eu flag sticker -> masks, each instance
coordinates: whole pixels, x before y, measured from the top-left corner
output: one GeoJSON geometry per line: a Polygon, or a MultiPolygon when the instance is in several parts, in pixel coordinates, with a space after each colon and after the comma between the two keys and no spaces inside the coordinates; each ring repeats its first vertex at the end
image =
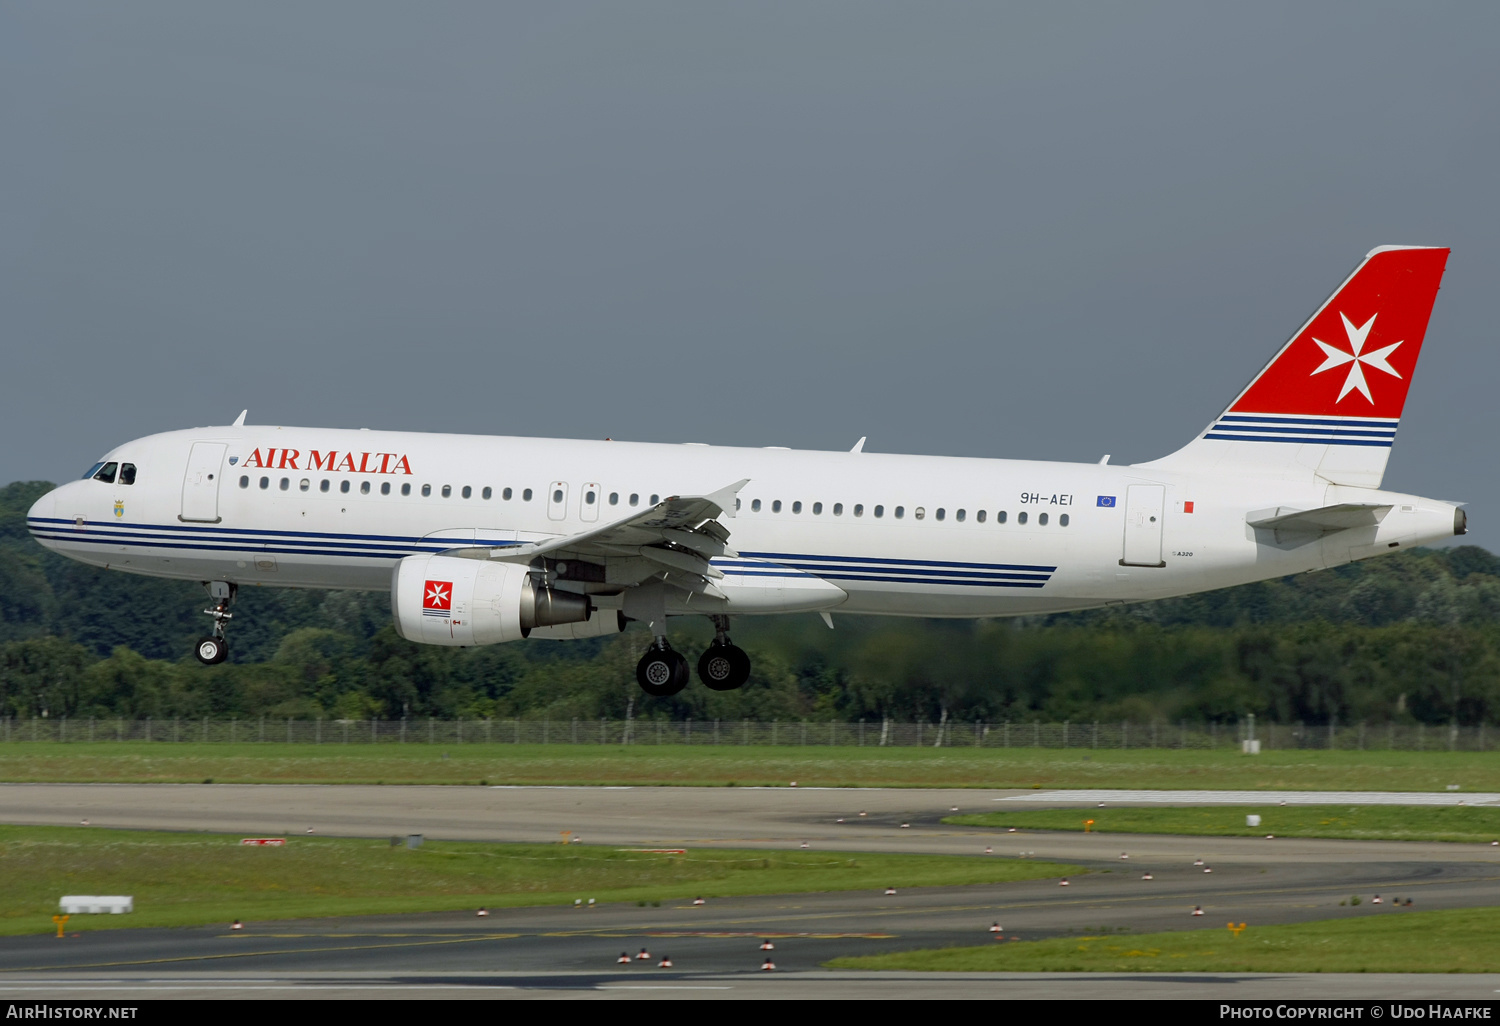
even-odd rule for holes
{"type": "Polygon", "coordinates": [[[1096,503],[1097,507],[1108,508],[1113,508],[1116,504],[1116,497],[1112,495],[1107,496],[1101,495],[1097,497],[1096,503]]]}

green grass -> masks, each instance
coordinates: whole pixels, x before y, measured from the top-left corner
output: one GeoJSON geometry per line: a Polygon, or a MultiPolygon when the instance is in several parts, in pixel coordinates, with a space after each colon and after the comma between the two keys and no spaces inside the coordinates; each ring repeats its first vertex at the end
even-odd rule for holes
{"type": "Polygon", "coordinates": [[[1080,867],[1049,863],[950,856],[754,851],[711,849],[672,855],[583,846],[428,842],[413,851],[385,840],[291,837],[283,848],[240,846],[238,836],[106,830],[93,827],[0,827],[0,935],[48,932],[63,894],[130,894],[134,899],[134,914],[74,916],[67,929],[190,925],[241,920],[428,911],[564,903],[580,898],[608,902],[673,902],[694,897],[878,889],[899,878],[906,887],[1004,882],[1080,873],[1080,867]]]}
{"type": "Polygon", "coordinates": [[[174,782],[456,784],[613,784],[703,786],[784,785],[795,779],[803,786],[960,787],[1132,787],[1136,788],[1441,790],[1453,782],[1468,790],[1500,790],[1500,752],[1273,751],[1250,757],[1231,751],[920,748],[761,746],[413,744],[346,745],[111,742],[89,743],[13,742],[0,745],[0,782],[174,782]]]}
{"type": "Polygon", "coordinates": [[[1300,924],[1258,927],[1252,923],[1237,937],[1225,928],[1134,935],[1058,938],[835,959],[828,967],[880,970],[1071,972],[1495,972],[1500,971],[1500,908],[1485,908],[1414,912],[1392,909],[1381,914],[1300,924]]]}
{"type": "Polygon", "coordinates": [[[1231,806],[1223,807],[1118,807],[1071,810],[1018,810],[959,815],[942,819],[948,825],[1084,832],[1086,821],[1093,821],[1089,829],[1098,833],[1138,833],[1218,836],[1314,837],[1371,840],[1489,842],[1500,839],[1500,807],[1366,806],[1231,806]],[[1247,814],[1260,814],[1261,826],[1252,827],[1246,825],[1247,814]]]}

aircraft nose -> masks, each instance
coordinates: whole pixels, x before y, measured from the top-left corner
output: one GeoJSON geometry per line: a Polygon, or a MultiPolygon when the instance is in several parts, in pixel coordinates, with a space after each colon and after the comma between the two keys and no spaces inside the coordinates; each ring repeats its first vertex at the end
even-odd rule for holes
{"type": "Polygon", "coordinates": [[[43,526],[42,521],[53,519],[57,514],[57,498],[61,488],[54,488],[43,495],[34,502],[29,509],[27,515],[28,528],[34,533],[43,526]]]}

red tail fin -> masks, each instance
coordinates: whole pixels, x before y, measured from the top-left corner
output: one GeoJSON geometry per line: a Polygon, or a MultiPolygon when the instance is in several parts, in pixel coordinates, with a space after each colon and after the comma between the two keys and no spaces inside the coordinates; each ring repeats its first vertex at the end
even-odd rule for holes
{"type": "Polygon", "coordinates": [[[1226,414],[1274,414],[1393,419],[1400,417],[1450,250],[1443,248],[1382,247],[1375,250],[1226,410],[1226,414]]]}
{"type": "Polygon", "coordinates": [[[1387,246],[1375,249],[1217,419],[1194,442],[1158,463],[1164,465],[1204,465],[1231,470],[1303,468],[1335,483],[1378,488],[1401,415],[1449,252],[1446,248],[1387,246]]]}

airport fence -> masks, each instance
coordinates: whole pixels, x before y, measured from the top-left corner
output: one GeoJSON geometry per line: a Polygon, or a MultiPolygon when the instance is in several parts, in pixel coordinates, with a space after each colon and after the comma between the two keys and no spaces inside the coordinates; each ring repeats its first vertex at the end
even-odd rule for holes
{"type": "Polygon", "coordinates": [[[1262,750],[1313,749],[1442,751],[1495,751],[1498,732],[1488,727],[1411,724],[1279,724],[1242,720],[1228,723],[1034,722],[899,722],[894,720],[824,721],[549,719],[413,719],[391,720],[304,719],[265,717],[251,719],[0,717],[0,743],[25,742],[85,743],[90,742],[363,744],[689,745],[1095,749],[1148,749],[1241,750],[1252,737],[1262,750]]]}

